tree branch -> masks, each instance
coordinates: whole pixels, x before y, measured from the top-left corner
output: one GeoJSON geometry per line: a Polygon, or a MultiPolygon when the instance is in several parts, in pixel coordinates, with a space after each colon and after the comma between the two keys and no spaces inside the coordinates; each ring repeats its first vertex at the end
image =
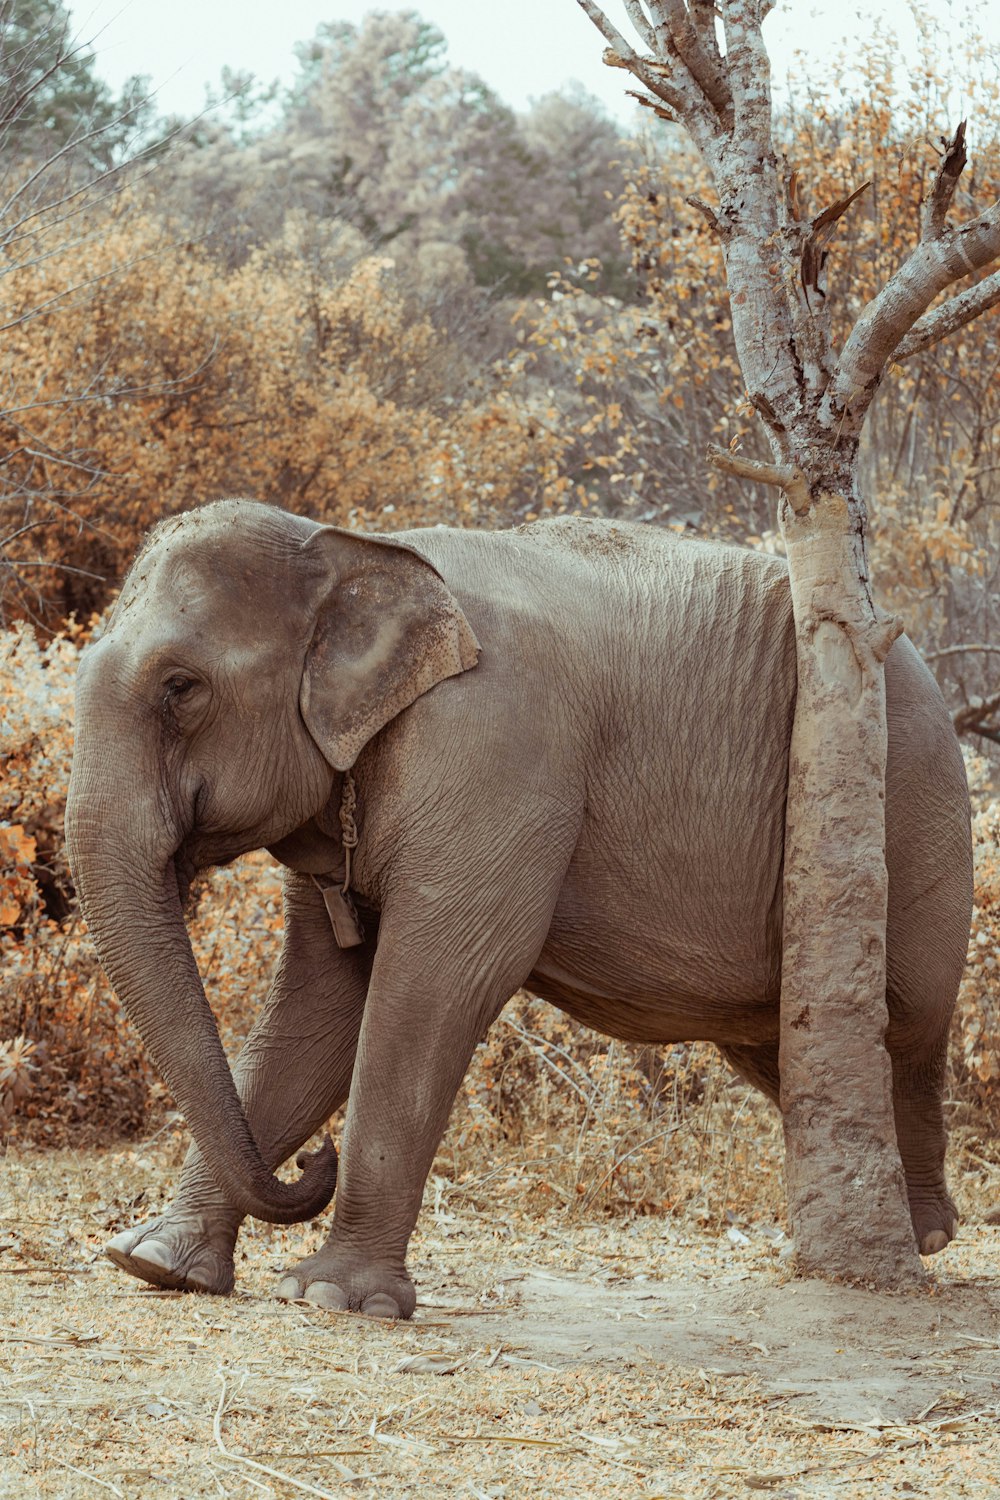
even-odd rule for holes
{"type": "Polygon", "coordinates": [[[1000,709],[1000,692],[986,697],[974,697],[964,706],[953,711],[952,720],[957,735],[977,735],[1000,743],[1000,728],[997,724],[988,722],[1000,709]]]}
{"type": "Polygon", "coordinates": [[[932,652],[921,653],[926,663],[952,655],[977,653],[1000,654],[1000,645],[996,646],[984,643],[964,643],[939,649],[932,652]]]}
{"type": "Polygon", "coordinates": [[[624,0],[625,7],[633,26],[645,45],[651,52],[655,51],[656,43],[654,31],[642,7],[641,0],[624,0]]]}
{"type": "Polygon", "coordinates": [[[775,465],[745,457],[731,450],[709,445],[707,455],[709,464],[720,471],[736,477],[780,488],[785,493],[793,510],[799,513],[807,509],[811,501],[808,483],[802,471],[793,465],[775,465]]]}
{"type": "Polygon", "coordinates": [[[1000,255],[1000,201],[977,218],[928,239],[922,238],[905,262],[863,310],[842,351],[825,397],[821,414],[828,424],[843,427],[848,420],[851,432],[858,433],[865,414],[890,357],[940,292],[957,280],[989,264],[1000,255]]]}
{"type": "Polygon", "coordinates": [[[726,45],[726,68],[733,99],[733,138],[746,144],[755,152],[769,155],[773,154],[771,112],[770,61],[762,36],[760,22],[762,18],[752,0],[720,0],[719,7],[722,16],[726,45]]]}
{"type": "Polygon", "coordinates": [[[892,355],[894,361],[901,362],[917,354],[971,322],[1000,302],[1000,269],[921,317],[902,340],[892,355]]]}
{"type": "Polygon", "coordinates": [[[936,238],[945,231],[947,215],[950,208],[962,173],[967,163],[966,140],[966,120],[959,123],[951,142],[942,136],[944,154],[924,203],[922,218],[922,240],[936,238]]]}
{"type": "Polygon", "coordinates": [[[595,0],[576,0],[609,44],[603,59],[607,65],[627,69],[654,95],[665,102],[677,115],[699,145],[704,146],[719,134],[722,128],[718,114],[696,78],[690,73],[677,48],[668,46],[669,38],[658,34],[654,37],[656,57],[646,58],[639,56],[626,39],[608,19],[595,0]]]}
{"type": "Polygon", "coordinates": [[[667,57],[675,53],[684,64],[692,79],[712,107],[725,130],[731,130],[733,119],[733,102],[725,67],[719,54],[714,31],[714,9],[710,47],[703,44],[707,38],[704,32],[699,33],[683,0],[649,0],[649,9],[655,24],[656,50],[667,57]]]}

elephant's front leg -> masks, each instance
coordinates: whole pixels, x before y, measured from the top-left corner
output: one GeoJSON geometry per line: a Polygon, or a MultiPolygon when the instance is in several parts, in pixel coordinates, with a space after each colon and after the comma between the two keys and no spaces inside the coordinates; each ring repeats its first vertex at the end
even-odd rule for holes
{"type": "Polygon", "coordinates": [[[288,1299],[303,1296],[319,1305],[388,1317],[411,1317],[416,1295],[406,1269],[406,1248],[419,1212],[425,1181],[475,1045],[531,970],[545,939],[571,846],[569,835],[548,827],[548,848],[527,836],[509,865],[476,871],[456,853],[449,878],[464,881],[460,891],[438,885],[433,872],[395,889],[384,910],[343,1135],[334,1224],[322,1250],[290,1269],[277,1292],[288,1299]]]}
{"type": "MultiPolygon", "coordinates": [[[[290,1157],[347,1099],[371,968],[374,943],[342,951],[336,947],[322,898],[309,878],[289,873],[285,882],[285,937],[279,966],[264,1006],[234,1066],[234,1078],[254,1136],[266,1163],[273,1168],[290,1157]]],[[[242,1218],[216,1186],[198,1149],[190,1146],[176,1197],[161,1217],[119,1233],[109,1242],[105,1253],[120,1268],[159,1287],[228,1294],[234,1285],[234,1248],[242,1218]]]]}

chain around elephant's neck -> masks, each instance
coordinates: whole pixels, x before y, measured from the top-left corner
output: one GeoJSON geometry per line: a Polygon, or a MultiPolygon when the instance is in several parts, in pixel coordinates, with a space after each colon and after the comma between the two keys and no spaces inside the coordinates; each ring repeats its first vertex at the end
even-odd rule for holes
{"type": "Polygon", "coordinates": [[[342,949],[360,945],[365,938],[350,892],[352,850],[357,846],[359,836],[356,821],[357,796],[353,777],[349,769],[343,777],[339,815],[344,861],[344,881],[340,887],[333,881],[325,883],[330,877],[312,875],[313,882],[322,895],[337,944],[342,949]]]}
{"type": "Polygon", "coordinates": [[[342,832],[342,844],[344,852],[345,871],[342,894],[348,896],[350,887],[352,850],[357,846],[359,836],[355,819],[357,804],[356,790],[351,770],[344,773],[339,814],[339,819],[342,832]]]}

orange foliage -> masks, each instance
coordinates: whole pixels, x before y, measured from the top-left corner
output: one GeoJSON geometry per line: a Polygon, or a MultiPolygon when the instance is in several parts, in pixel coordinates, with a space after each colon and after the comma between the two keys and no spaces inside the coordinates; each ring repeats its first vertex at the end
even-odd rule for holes
{"type": "MultiPolygon", "coordinates": [[[[559,439],[500,393],[461,379],[461,355],[403,288],[391,258],[359,254],[348,232],[291,215],[280,238],[255,252],[239,269],[226,270],[197,245],[170,243],[168,228],[146,211],[120,204],[100,237],[5,268],[12,319],[55,300],[51,314],[32,317],[7,333],[13,387],[1,420],[16,451],[7,468],[7,498],[0,501],[0,537],[28,521],[45,523],[10,549],[12,559],[40,554],[63,566],[58,601],[63,611],[102,603],[108,589],[81,574],[100,573],[114,585],[148,527],[163,516],[220,495],[251,494],[342,525],[396,527],[429,521],[469,522],[528,511],[558,452],[559,439]],[[40,493],[27,511],[17,486],[40,493]],[[76,299],[64,297],[71,286],[83,288],[76,299]]],[[[42,599],[22,588],[20,612],[29,614],[44,609],[42,599]]],[[[51,598],[52,579],[31,579],[51,598]]]]}
{"type": "Polygon", "coordinates": [[[0,1128],[14,1119],[41,1139],[56,1140],[66,1126],[82,1121],[114,1131],[139,1128],[146,1115],[150,1070],[137,1041],[126,1029],[79,917],[70,909],[71,890],[62,848],[62,828],[72,749],[73,689],[79,645],[73,635],[60,635],[42,649],[29,628],[0,634],[4,687],[0,724],[0,965],[3,976],[0,1017],[0,1128]]]}

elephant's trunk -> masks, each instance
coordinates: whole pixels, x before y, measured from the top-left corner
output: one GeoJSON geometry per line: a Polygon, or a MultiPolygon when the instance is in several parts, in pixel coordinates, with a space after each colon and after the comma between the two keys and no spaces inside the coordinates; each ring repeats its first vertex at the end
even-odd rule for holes
{"type": "Polygon", "coordinates": [[[146,867],[134,865],[136,807],[129,806],[130,829],[124,827],[123,798],[90,789],[81,768],[75,765],[67,808],[67,844],[82,908],[104,968],[182,1112],[209,1169],[232,1206],[267,1222],[286,1223],[312,1218],[330,1202],[336,1180],[336,1154],[331,1142],[309,1161],[301,1178],[293,1184],[281,1183],[266,1166],[250,1131],[200,978],[183,917],[173,858],[151,859],[146,867]]]}

